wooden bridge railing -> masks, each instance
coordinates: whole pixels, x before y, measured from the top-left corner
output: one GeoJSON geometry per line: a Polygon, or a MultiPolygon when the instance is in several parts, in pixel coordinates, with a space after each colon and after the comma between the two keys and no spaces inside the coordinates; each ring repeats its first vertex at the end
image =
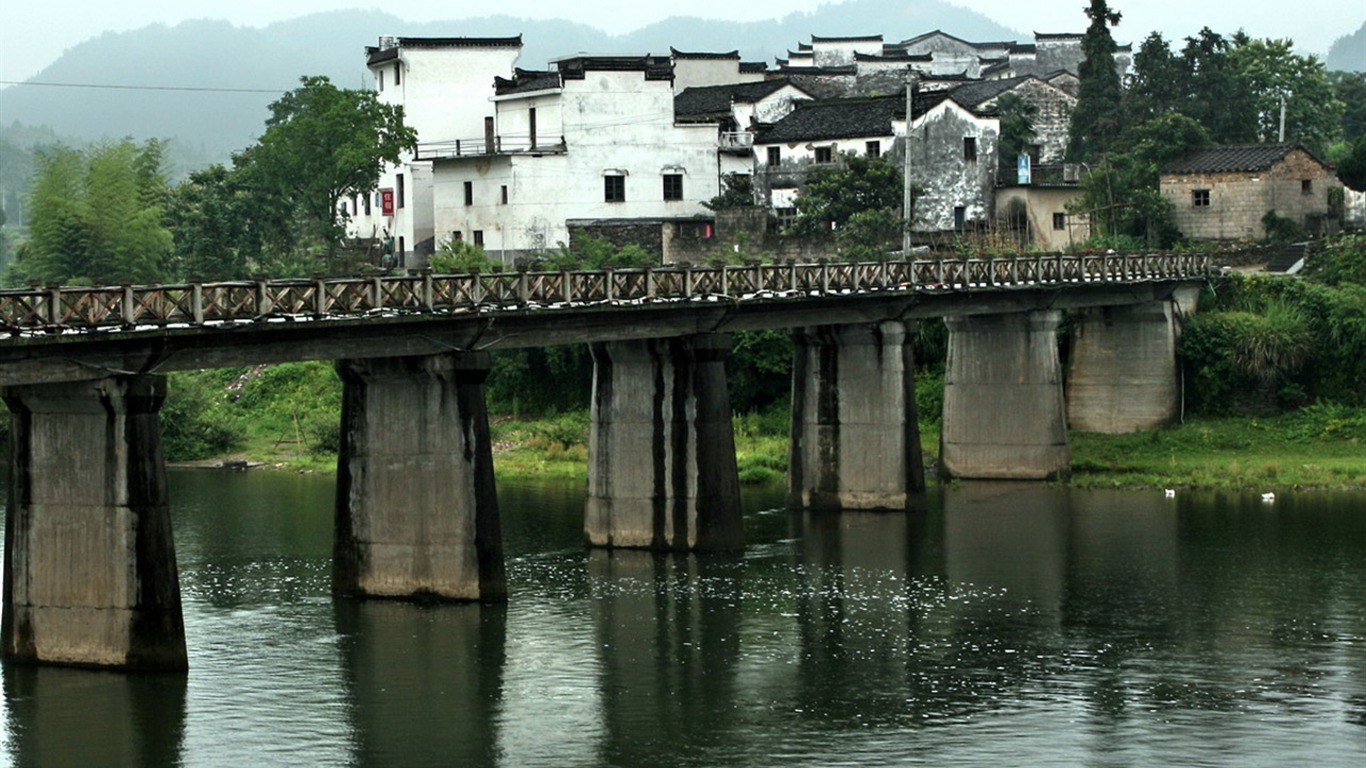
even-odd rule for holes
{"type": "Polygon", "coordinates": [[[541,272],[525,271],[479,274],[276,280],[109,287],[53,287],[0,291],[0,331],[15,333],[67,330],[130,329],[265,321],[274,318],[357,318],[375,314],[450,313],[533,306],[549,308],[591,305],[725,299],[740,302],[893,291],[925,293],[1004,290],[1079,283],[1131,283],[1203,278],[1209,271],[1208,257],[1188,254],[1054,255],[1000,259],[947,259],[858,263],[770,264],[707,267],[687,266],[625,270],[541,272]]]}

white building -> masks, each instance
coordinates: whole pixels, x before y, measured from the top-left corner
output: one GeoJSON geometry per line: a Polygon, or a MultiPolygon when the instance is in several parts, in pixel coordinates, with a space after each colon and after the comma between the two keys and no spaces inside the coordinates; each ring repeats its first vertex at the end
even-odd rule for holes
{"type": "Polygon", "coordinates": [[[437,241],[454,238],[480,244],[490,256],[509,264],[570,242],[567,220],[609,219],[665,222],[711,215],[701,204],[718,194],[718,133],[715,124],[679,124],[675,122],[671,59],[663,57],[630,56],[575,56],[554,61],[552,71],[517,71],[513,78],[498,78],[492,99],[493,113],[480,140],[419,146],[419,159],[432,162],[434,219],[437,241]]]}
{"type": "MultiPolygon", "coordinates": [[[[444,38],[381,37],[377,46],[366,48],[367,62],[380,101],[403,107],[406,124],[417,129],[420,144],[433,144],[476,140],[484,134],[486,121],[493,116],[489,101],[495,76],[512,74],[523,45],[519,36],[503,38],[448,37],[444,38]]],[[[436,244],[433,214],[431,162],[411,155],[382,175],[378,190],[371,198],[347,201],[347,210],[352,216],[349,233],[354,238],[392,241],[396,266],[422,267],[436,244]]]]}

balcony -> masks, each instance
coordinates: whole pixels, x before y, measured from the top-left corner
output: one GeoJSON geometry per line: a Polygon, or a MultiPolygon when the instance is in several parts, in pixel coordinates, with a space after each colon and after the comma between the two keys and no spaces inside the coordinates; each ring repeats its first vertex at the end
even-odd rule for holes
{"type": "Polygon", "coordinates": [[[720,132],[718,140],[718,149],[722,152],[741,154],[748,154],[752,151],[753,143],[753,134],[743,131],[720,132]]]}
{"type": "Polygon", "coordinates": [[[418,143],[416,160],[436,160],[511,155],[559,155],[568,152],[563,136],[554,141],[549,137],[539,136],[533,141],[530,135],[495,135],[469,139],[460,139],[438,142],[418,143]]]}

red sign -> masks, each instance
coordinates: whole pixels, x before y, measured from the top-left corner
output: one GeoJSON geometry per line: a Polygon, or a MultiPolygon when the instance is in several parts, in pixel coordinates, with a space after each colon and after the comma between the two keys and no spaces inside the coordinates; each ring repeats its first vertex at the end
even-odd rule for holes
{"type": "Polygon", "coordinates": [[[395,197],[393,188],[380,188],[381,208],[382,215],[387,216],[393,216],[395,207],[395,197]]]}

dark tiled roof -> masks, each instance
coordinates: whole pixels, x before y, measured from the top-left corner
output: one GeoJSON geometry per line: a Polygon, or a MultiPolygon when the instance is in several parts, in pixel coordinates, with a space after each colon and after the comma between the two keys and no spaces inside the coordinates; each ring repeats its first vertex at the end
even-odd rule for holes
{"type": "Polygon", "coordinates": [[[1030,76],[1019,76],[1011,78],[996,80],[985,80],[971,81],[952,90],[952,96],[958,103],[973,110],[979,110],[982,104],[999,96],[1003,93],[1012,89],[1030,78],[1030,76]]]}
{"type": "Polygon", "coordinates": [[[671,53],[674,58],[679,59],[729,60],[738,60],[740,56],[738,49],[723,53],[701,52],[685,52],[671,47],[671,53]]]}
{"type": "Polygon", "coordinates": [[[879,34],[877,35],[834,36],[820,36],[812,35],[811,39],[813,43],[820,42],[846,42],[871,41],[882,42],[883,36],[879,34]]]}
{"type": "Polygon", "coordinates": [[[521,48],[523,44],[521,34],[510,37],[400,37],[392,38],[393,44],[387,47],[367,46],[367,62],[373,64],[396,58],[400,47],[409,48],[521,48]]]}
{"type": "Polygon", "coordinates": [[[673,80],[672,61],[668,57],[654,56],[643,56],[583,55],[559,59],[554,62],[563,78],[578,80],[583,79],[587,71],[643,71],[646,80],[673,80]]]}
{"type": "Polygon", "coordinates": [[[1239,172],[1264,171],[1297,149],[1304,151],[1317,162],[1322,163],[1319,159],[1299,145],[1287,143],[1283,144],[1263,144],[1217,147],[1195,151],[1163,168],[1163,174],[1239,172]]]}
{"type": "Polygon", "coordinates": [[[755,139],[759,143],[774,143],[893,135],[892,121],[905,116],[905,96],[856,99],[843,99],[814,102],[797,102],[793,111],[780,120],[764,128],[755,139]]]}
{"type": "Polygon", "coordinates": [[[551,89],[561,87],[560,73],[553,71],[526,70],[517,68],[512,79],[495,77],[495,95],[506,95],[551,89]]]}
{"type": "Polygon", "coordinates": [[[830,76],[853,76],[857,74],[857,69],[855,65],[831,67],[822,67],[807,65],[792,65],[783,63],[779,59],[780,65],[779,71],[784,74],[792,74],[830,76]]]}
{"type": "Polygon", "coordinates": [[[859,53],[854,54],[855,61],[862,62],[883,62],[896,63],[919,62],[932,62],[932,54],[907,54],[902,50],[885,51],[879,55],[859,53]]]}
{"type": "Polygon", "coordinates": [[[676,95],[674,101],[674,109],[676,118],[685,118],[695,121],[707,118],[722,118],[729,117],[732,103],[753,103],[789,85],[789,81],[785,79],[777,79],[757,82],[690,87],[676,95]]]}
{"type": "Polygon", "coordinates": [[[1079,40],[1084,37],[1084,33],[1042,33],[1035,31],[1034,36],[1035,40],[1079,40]]]}
{"type": "Polygon", "coordinates": [[[1009,48],[1009,53],[1018,55],[1023,54],[1037,54],[1037,46],[1034,44],[1012,44],[1009,48]]]}
{"type": "Polygon", "coordinates": [[[767,63],[762,61],[754,62],[749,62],[741,61],[739,65],[739,73],[754,74],[767,72],[767,63]]]}

